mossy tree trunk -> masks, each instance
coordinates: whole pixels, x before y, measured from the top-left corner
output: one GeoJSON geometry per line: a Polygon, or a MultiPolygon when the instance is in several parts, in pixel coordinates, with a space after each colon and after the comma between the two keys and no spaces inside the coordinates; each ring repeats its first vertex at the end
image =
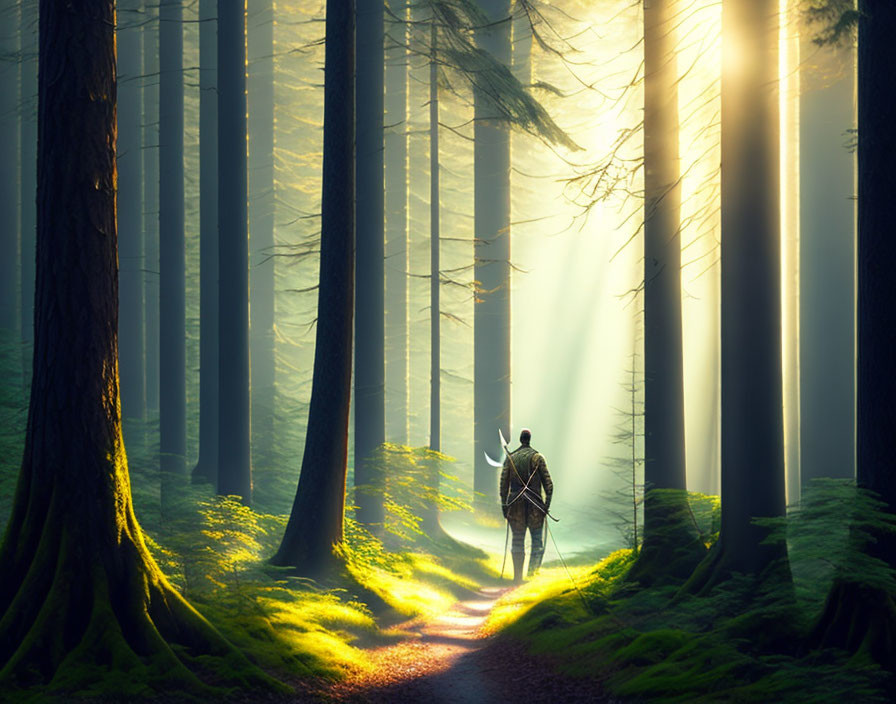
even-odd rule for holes
{"type": "Polygon", "coordinates": [[[41,1],[39,114],[38,199],[34,370],[24,455],[13,509],[0,552],[0,686],[4,692],[35,684],[70,693],[88,687],[113,694],[151,694],[174,687],[207,690],[193,669],[200,654],[223,658],[217,672],[230,682],[270,682],[223,639],[169,584],[147,551],[133,509],[121,426],[117,352],[118,304],[116,208],[116,103],[115,18],[112,0],[73,0],[67,3],[41,1]]]}
{"type": "MultiPolygon", "coordinates": [[[[781,320],[781,280],[778,53],[779,29],[778,0],[724,0],[722,8],[723,49],[721,167],[722,366],[721,375],[722,510],[720,538],[684,587],[689,591],[703,593],[735,572],[761,576],[772,566],[786,565],[786,548],[761,544],[768,530],[752,524],[752,518],[784,516],[785,510],[781,320]]],[[[774,573],[787,580],[789,569],[774,573]]]]}
{"type": "Polygon", "coordinates": [[[638,557],[627,577],[644,585],[687,578],[707,551],[694,530],[687,507],[685,448],[681,286],[679,119],[678,115],[677,26],[680,19],[676,0],[645,0],[644,5],[644,60],[645,64],[644,151],[645,202],[644,207],[644,405],[645,464],[644,539],[638,557]]]}
{"type": "Polygon", "coordinates": [[[305,574],[313,574],[330,566],[333,561],[333,546],[342,541],[346,483],[348,430],[351,384],[353,298],[354,292],[354,0],[327,0],[326,22],[320,275],[318,293],[318,312],[312,386],[306,441],[297,491],[289,520],[280,547],[271,560],[272,564],[293,566],[305,574]]]}
{"type": "MultiPolygon", "coordinates": [[[[896,478],[893,473],[893,459],[896,448],[896,355],[896,282],[891,269],[896,256],[896,242],[892,235],[891,201],[896,185],[893,163],[896,158],[896,133],[892,130],[896,115],[896,95],[892,88],[892,77],[896,71],[896,6],[888,0],[863,0],[859,2],[858,49],[858,259],[857,432],[857,484],[880,495],[890,513],[896,513],[896,478]]],[[[896,648],[896,607],[892,594],[860,583],[855,575],[841,575],[835,582],[814,635],[816,645],[868,652],[875,660],[892,670],[896,648]]],[[[876,543],[861,548],[896,569],[896,536],[889,533],[875,535],[876,543]]]]}

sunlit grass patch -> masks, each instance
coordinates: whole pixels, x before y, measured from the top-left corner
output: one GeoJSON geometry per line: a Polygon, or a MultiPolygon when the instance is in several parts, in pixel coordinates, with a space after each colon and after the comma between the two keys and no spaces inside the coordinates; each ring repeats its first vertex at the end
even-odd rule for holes
{"type": "Polygon", "coordinates": [[[517,622],[535,606],[552,601],[562,602],[562,608],[566,616],[572,619],[582,619],[592,612],[592,600],[596,596],[606,597],[620,581],[632,559],[632,550],[620,550],[607,557],[596,565],[570,567],[568,571],[562,566],[541,569],[538,575],[500,598],[483,626],[484,632],[491,634],[506,629],[517,622]]]}
{"type": "Polygon", "coordinates": [[[381,541],[351,518],[346,517],[346,541],[339,549],[340,555],[344,558],[348,572],[357,583],[375,594],[398,613],[406,616],[435,615],[449,608],[457,599],[459,593],[472,591],[478,588],[478,583],[469,576],[458,574],[432,555],[421,552],[388,552],[381,541]]]}

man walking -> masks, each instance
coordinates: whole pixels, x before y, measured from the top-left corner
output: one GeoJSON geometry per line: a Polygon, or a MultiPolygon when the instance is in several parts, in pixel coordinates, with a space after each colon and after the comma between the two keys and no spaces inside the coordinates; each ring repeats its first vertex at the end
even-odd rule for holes
{"type": "Polygon", "coordinates": [[[500,494],[503,513],[513,534],[511,552],[514,571],[514,583],[521,584],[525,551],[525,536],[527,527],[531,535],[531,550],[528,573],[530,578],[540,566],[544,552],[543,529],[545,518],[550,506],[553,489],[553,484],[543,456],[531,447],[531,430],[523,429],[520,435],[520,448],[508,454],[503,466],[500,481],[500,494]]]}

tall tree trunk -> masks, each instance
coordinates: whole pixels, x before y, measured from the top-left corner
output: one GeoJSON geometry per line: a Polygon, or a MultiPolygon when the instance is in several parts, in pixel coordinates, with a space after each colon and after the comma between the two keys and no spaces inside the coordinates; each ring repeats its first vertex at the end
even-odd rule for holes
{"type": "Polygon", "coordinates": [[[385,376],[386,440],[404,444],[409,443],[408,413],[409,373],[408,304],[408,129],[408,83],[410,55],[408,49],[408,0],[390,0],[392,19],[387,32],[385,54],[385,123],[388,127],[384,135],[385,183],[385,376]]]}
{"type": "Polygon", "coordinates": [[[143,57],[142,0],[125,0],[119,4],[117,45],[119,49],[118,65],[120,92],[118,104],[118,175],[119,257],[121,333],[119,343],[121,382],[122,412],[124,417],[142,419],[145,413],[144,324],[143,161],[142,136],[143,107],[142,94],[143,57]]]}
{"type": "MultiPolygon", "coordinates": [[[[474,504],[481,510],[493,508],[497,495],[497,477],[494,469],[485,461],[483,453],[501,456],[497,433],[499,428],[507,438],[510,434],[511,377],[510,320],[510,129],[506,120],[501,119],[491,99],[481,91],[474,91],[474,199],[475,254],[474,279],[478,282],[474,312],[474,504]]],[[[494,56],[496,60],[510,67],[512,54],[510,0],[479,0],[479,4],[491,22],[475,31],[477,45],[494,56]]]]}
{"type": "Polygon", "coordinates": [[[162,507],[164,511],[180,485],[185,473],[186,436],[185,343],[186,322],[185,316],[184,157],[183,30],[183,9],[181,0],[160,0],[159,57],[159,185],[160,377],[160,442],[162,485],[162,507]]]}
{"type": "Polygon", "coordinates": [[[704,592],[735,571],[758,576],[787,552],[781,547],[761,544],[768,530],[753,524],[752,518],[782,516],[785,512],[782,388],[780,194],[778,55],[779,27],[778,0],[724,0],[722,11],[723,36],[721,213],[722,351],[721,390],[722,513],[720,538],[685,588],[704,592]]]}
{"type": "Polygon", "coordinates": [[[628,577],[644,584],[688,578],[705,553],[705,549],[692,528],[686,493],[687,486],[685,448],[681,290],[680,181],[677,39],[676,26],[680,20],[676,0],[644,0],[644,168],[645,190],[644,217],[644,401],[645,487],[643,545],[628,577]]]}
{"type": "MultiPolygon", "coordinates": [[[[430,428],[429,449],[441,452],[441,394],[440,277],[440,179],[439,124],[438,47],[437,18],[434,11],[431,21],[430,43],[429,82],[430,95],[429,104],[430,158],[430,397],[430,428]]],[[[438,501],[427,501],[421,517],[423,531],[432,539],[438,538],[442,532],[440,527],[438,501]]],[[[435,498],[440,490],[439,462],[431,461],[426,473],[428,488],[435,498]]]]}
{"type": "Polygon", "coordinates": [[[439,144],[439,102],[436,19],[434,15],[431,28],[430,65],[430,95],[429,108],[430,130],[430,307],[431,329],[430,402],[430,449],[436,451],[441,450],[440,363],[441,358],[440,333],[440,175],[439,144]]]}
{"type": "Polygon", "coordinates": [[[219,302],[220,319],[219,371],[218,494],[239,495],[247,505],[251,502],[250,412],[249,303],[248,158],[246,43],[246,0],[218,0],[218,82],[219,150],[218,154],[219,302]]]}
{"type": "MultiPolygon", "coordinates": [[[[19,85],[20,79],[18,63],[5,59],[0,59],[0,163],[6,165],[0,179],[0,328],[10,332],[14,338],[18,339],[21,327],[21,320],[18,285],[20,224],[19,189],[17,178],[20,173],[19,162],[19,147],[20,137],[19,116],[20,98],[19,85]]],[[[19,55],[20,17],[18,0],[4,0],[0,5],[0,17],[5,28],[0,35],[0,57],[11,57],[19,55]]]]}
{"type": "Polygon", "coordinates": [[[271,431],[274,414],[275,363],[274,328],[275,294],[274,221],[276,205],[274,179],[274,13],[272,0],[253,1],[249,6],[250,14],[248,20],[249,84],[249,204],[251,242],[251,334],[252,426],[254,434],[264,433],[264,441],[255,443],[252,454],[266,465],[271,462],[262,453],[272,445],[271,431]]]}
{"type": "MultiPolygon", "coordinates": [[[[896,321],[896,279],[889,266],[896,259],[896,249],[889,212],[896,186],[893,164],[896,157],[896,93],[892,89],[892,78],[896,73],[896,5],[885,0],[860,0],[858,59],[858,279],[857,464],[859,486],[879,493],[891,513],[896,513],[896,478],[892,472],[894,449],[896,445],[896,321]]],[[[896,536],[889,534],[877,544],[876,553],[896,568],[896,536]]]]}
{"type": "Polygon", "coordinates": [[[321,251],[317,326],[312,388],[305,448],[296,496],[281,545],[272,560],[274,564],[295,566],[307,573],[315,573],[333,560],[332,547],[343,539],[349,413],[351,386],[354,244],[354,30],[355,10],[353,0],[328,0],[326,12],[323,167],[322,176],[321,251]]]}
{"type": "Polygon", "coordinates": [[[855,126],[855,68],[853,47],[814,47],[806,39],[801,100],[801,167],[800,360],[801,482],[803,487],[816,477],[854,478],[856,445],[855,428],[855,247],[856,209],[853,197],[855,190],[855,156],[846,149],[847,131],[855,126]]]}
{"type": "Polygon", "coordinates": [[[199,35],[200,49],[199,86],[200,212],[200,398],[199,421],[199,455],[197,464],[192,473],[193,481],[203,481],[216,484],[218,475],[219,375],[218,244],[218,0],[199,0],[199,35]]]}
{"type": "Polygon", "coordinates": [[[171,587],[149,554],[133,511],[120,414],[117,351],[116,122],[115,14],[113,0],[72,0],[67,3],[43,0],[41,10],[37,247],[34,368],[25,450],[12,513],[0,552],[0,685],[5,695],[20,687],[66,684],[62,696],[97,685],[98,675],[116,672],[115,682],[146,683],[152,693],[184,687],[195,696],[214,698],[224,695],[201,683],[196,674],[214,669],[199,656],[217,656],[227,661],[214,668],[216,682],[222,673],[229,683],[271,681],[242,657],[171,587]]]}
{"type": "Polygon", "coordinates": [[[36,169],[37,153],[38,22],[38,0],[21,0],[20,69],[20,179],[19,183],[20,221],[20,236],[21,334],[23,340],[33,341],[35,282],[36,191],[37,181],[36,169]]]}
{"type": "Polygon", "coordinates": [[[356,157],[357,165],[356,201],[357,215],[355,331],[355,374],[354,477],[358,520],[369,525],[380,525],[383,521],[382,477],[370,457],[385,440],[384,253],[384,9],[382,0],[358,0],[357,7],[356,157]]]}
{"type": "MultiPolygon", "coordinates": [[[[892,89],[892,77],[896,71],[896,6],[888,0],[860,0],[858,34],[858,123],[857,372],[857,407],[856,460],[858,486],[878,493],[889,513],[896,513],[896,478],[893,473],[894,439],[896,435],[896,357],[892,354],[896,343],[896,282],[890,266],[896,255],[896,242],[893,238],[890,211],[896,180],[892,167],[896,154],[896,133],[892,130],[896,115],[896,96],[892,89]]],[[[835,647],[853,652],[863,651],[888,668],[892,668],[896,639],[896,602],[888,591],[861,583],[861,575],[845,574],[835,581],[814,634],[821,647],[835,647]]],[[[869,553],[896,569],[896,537],[890,532],[874,535],[876,542],[863,547],[869,553]]]]}
{"type": "Polygon", "coordinates": [[[159,318],[160,308],[159,245],[159,41],[159,8],[154,2],[145,5],[146,19],[144,25],[143,137],[144,151],[144,252],[145,347],[146,405],[148,410],[158,413],[160,384],[159,369],[159,318]]]}

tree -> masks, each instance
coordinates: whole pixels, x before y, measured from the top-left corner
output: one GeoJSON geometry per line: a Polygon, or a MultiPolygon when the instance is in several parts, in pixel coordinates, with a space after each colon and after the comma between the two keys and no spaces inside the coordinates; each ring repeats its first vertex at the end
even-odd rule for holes
{"type": "Polygon", "coordinates": [[[20,179],[19,183],[20,221],[20,234],[19,249],[20,253],[21,319],[21,335],[23,340],[33,341],[33,318],[34,302],[36,217],[35,200],[37,181],[36,172],[37,126],[38,46],[38,0],[21,0],[20,68],[20,141],[20,179]]]}
{"type": "Polygon", "coordinates": [[[430,153],[430,311],[431,331],[430,400],[430,435],[429,448],[437,452],[441,452],[440,377],[441,373],[440,300],[440,194],[439,129],[438,40],[435,10],[431,18],[430,75],[429,83],[430,93],[429,107],[430,153]]]}
{"type": "MultiPolygon", "coordinates": [[[[437,453],[441,451],[441,314],[440,300],[441,275],[440,266],[440,164],[439,141],[439,75],[438,52],[438,11],[433,5],[430,33],[429,91],[430,177],[430,426],[429,449],[437,453]]],[[[422,517],[422,529],[432,540],[445,537],[439,521],[438,502],[427,502],[422,517]]],[[[435,497],[440,491],[439,459],[426,459],[425,483],[435,497]]]]}
{"type": "Polygon", "coordinates": [[[250,439],[249,289],[248,154],[246,47],[246,1],[218,0],[218,149],[219,311],[219,379],[218,494],[240,495],[244,503],[250,503],[252,489],[250,439]]]}
{"type": "Polygon", "coordinates": [[[183,49],[183,9],[181,0],[160,0],[159,12],[159,285],[160,405],[160,442],[162,485],[162,506],[164,511],[185,472],[186,437],[185,296],[184,184],[183,49]]]}
{"type": "Polygon", "coordinates": [[[384,207],[385,211],[385,377],[386,439],[401,444],[408,443],[408,383],[409,371],[408,308],[408,83],[409,66],[408,35],[408,0],[391,0],[389,7],[389,27],[386,37],[385,60],[385,122],[387,126],[384,137],[385,195],[384,207]]]}
{"type": "Polygon", "coordinates": [[[116,111],[115,13],[113,0],[74,0],[64,3],[41,2],[41,66],[39,96],[38,196],[34,372],[24,454],[13,509],[0,550],[0,683],[5,693],[35,685],[71,692],[94,686],[103,678],[112,686],[145,694],[174,686],[215,696],[198,678],[216,662],[227,662],[214,670],[216,680],[223,674],[228,683],[271,684],[271,680],[252,666],[171,587],[149,554],[132,507],[127,461],[122,437],[117,356],[116,111]]]}
{"type": "MultiPolygon", "coordinates": [[[[249,120],[249,230],[251,234],[250,287],[251,313],[251,337],[252,423],[253,433],[264,433],[272,427],[275,379],[276,374],[274,336],[275,292],[274,223],[276,202],[274,184],[274,12],[272,0],[250,3],[248,20],[249,120]]],[[[271,435],[267,434],[265,443],[257,442],[252,454],[257,455],[271,443],[271,435]]]]}
{"type": "MultiPolygon", "coordinates": [[[[477,287],[474,311],[474,477],[475,505],[481,509],[492,505],[496,495],[494,470],[485,461],[483,452],[499,457],[496,438],[499,428],[507,438],[510,434],[510,249],[510,125],[495,106],[494,96],[478,87],[474,91],[474,204],[475,256],[474,277],[477,287]]],[[[511,27],[510,0],[479,0],[479,5],[488,20],[476,29],[476,46],[490,54],[500,65],[511,66],[511,27]]]]}
{"type": "Polygon", "coordinates": [[[351,385],[354,248],[354,31],[355,9],[353,0],[327,0],[326,23],[320,274],[315,354],[308,426],[300,476],[294,503],[281,545],[271,560],[273,564],[294,566],[306,573],[316,573],[333,561],[332,546],[342,541],[345,497],[349,410],[351,385]]]}
{"type": "Polygon", "coordinates": [[[685,452],[683,359],[681,298],[680,179],[677,52],[675,28],[679,20],[675,0],[644,2],[644,169],[645,191],[644,216],[644,436],[645,458],[644,541],[637,559],[627,577],[644,585],[663,581],[686,579],[707,552],[689,522],[685,452]]]}
{"type": "Polygon", "coordinates": [[[219,375],[218,247],[218,14],[217,0],[201,0],[199,6],[199,62],[199,138],[200,160],[199,186],[200,194],[200,377],[199,422],[199,455],[197,464],[192,473],[192,481],[203,481],[216,484],[218,475],[219,375]]]}
{"type": "Polygon", "coordinates": [[[130,0],[119,3],[118,18],[119,75],[118,126],[118,184],[119,244],[121,334],[119,339],[122,412],[125,417],[143,419],[145,411],[144,332],[144,310],[143,175],[144,171],[141,126],[143,115],[142,87],[141,82],[143,71],[143,32],[139,22],[143,3],[139,0],[130,0]]]}
{"type": "Polygon", "coordinates": [[[721,215],[722,347],[721,394],[722,510],[720,538],[686,584],[686,591],[706,591],[735,571],[760,576],[786,554],[784,547],[761,544],[769,529],[751,523],[753,518],[782,516],[785,512],[782,387],[779,165],[778,0],[724,0],[722,11],[723,36],[721,215]]]}
{"type": "MultiPolygon", "coordinates": [[[[892,77],[896,68],[896,46],[892,43],[896,25],[896,6],[886,0],[860,0],[857,15],[849,5],[844,14],[848,22],[858,22],[858,130],[857,153],[858,166],[857,327],[857,447],[856,462],[858,487],[877,493],[887,513],[896,515],[896,480],[892,472],[896,423],[893,405],[896,392],[896,360],[893,355],[896,314],[896,282],[888,265],[896,254],[896,244],[891,235],[889,207],[896,182],[891,166],[896,155],[896,135],[891,128],[896,117],[896,95],[892,89],[892,77]]],[[[862,583],[860,574],[838,574],[814,633],[818,645],[867,652],[877,661],[891,668],[896,640],[896,603],[891,591],[862,583]]],[[[896,533],[872,531],[872,541],[857,547],[867,555],[884,563],[891,569],[896,568],[896,533]]],[[[853,517],[861,529],[865,516],[853,517]]]]}
{"type": "Polygon", "coordinates": [[[384,253],[384,9],[382,0],[358,0],[356,30],[357,56],[356,105],[356,204],[357,210],[356,265],[354,413],[354,477],[358,520],[368,525],[381,525],[383,521],[382,482],[372,458],[374,452],[385,440],[384,253]]]}
{"type": "Polygon", "coordinates": [[[20,310],[18,285],[19,233],[19,198],[17,181],[19,154],[19,74],[18,63],[13,60],[19,53],[19,34],[16,30],[20,26],[19,5],[16,0],[6,0],[0,4],[0,18],[7,29],[0,34],[0,163],[8,165],[0,179],[0,252],[0,328],[13,332],[17,338],[20,327],[20,310]]]}

